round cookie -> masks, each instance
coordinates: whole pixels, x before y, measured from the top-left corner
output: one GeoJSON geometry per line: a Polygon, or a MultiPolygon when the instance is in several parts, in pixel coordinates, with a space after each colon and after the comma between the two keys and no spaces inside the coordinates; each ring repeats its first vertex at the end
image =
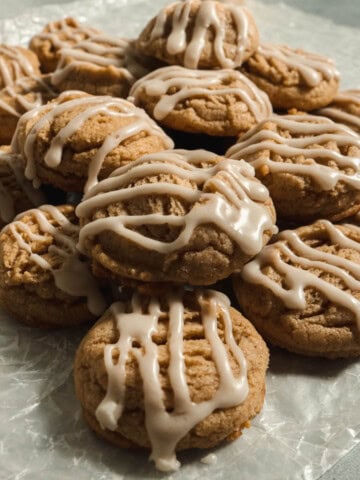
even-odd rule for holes
{"type": "Polygon", "coordinates": [[[5,225],[13,220],[16,215],[31,208],[45,203],[45,196],[41,191],[34,189],[31,183],[25,179],[23,169],[22,161],[18,156],[9,152],[10,149],[0,148],[0,229],[5,225]]]}
{"type": "Polygon", "coordinates": [[[244,162],[229,160],[204,150],[171,150],[145,156],[119,169],[88,192],[76,211],[83,225],[80,236],[79,248],[92,258],[94,271],[98,274],[122,281],[123,277],[146,282],[163,282],[186,283],[194,285],[210,285],[238,270],[252,257],[258,253],[276,231],[273,205],[266,188],[255,178],[253,168],[244,162]]]}
{"type": "Polygon", "coordinates": [[[251,58],[241,67],[241,71],[261,89],[267,93],[274,108],[288,110],[293,108],[301,110],[308,111],[323,107],[331,102],[338,90],[340,75],[331,59],[299,49],[294,49],[284,45],[261,44],[251,58]]]}
{"type": "Polygon", "coordinates": [[[137,81],[130,91],[130,97],[161,125],[177,130],[192,133],[202,133],[215,136],[238,136],[272,113],[272,107],[266,94],[258,89],[252,82],[239,72],[230,69],[218,70],[192,70],[177,66],[168,66],[155,71],[137,81]]]}
{"type": "Polygon", "coordinates": [[[37,77],[21,77],[12,85],[0,90],[0,144],[6,145],[10,143],[16,128],[17,123],[21,115],[30,110],[46,103],[58,95],[51,86],[49,76],[37,77]]]}
{"type": "Polygon", "coordinates": [[[348,90],[340,92],[333,100],[331,104],[317,112],[319,115],[327,117],[337,122],[345,124],[359,134],[360,134],[360,89],[348,90]]]}
{"type": "Polygon", "coordinates": [[[273,116],[262,122],[248,132],[232,147],[226,153],[226,157],[247,160],[255,169],[257,178],[268,188],[279,218],[283,220],[293,222],[297,225],[305,224],[317,219],[326,218],[333,221],[337,221],[355,214],[360,208],[360,138],[351,130],[324,117],[305,114],[273,116]]]}
{"type": "Polygon", "coordinates": [[[3,229],[0,235],[0,305],[7,312],[30,326],[39,327],[69,327],[93,320],[102,314],[106,305],[96,281],[92,275],[88,263],[81,259],[76,247],[80,228],[72,206],[57,207],[46,205],[37,209],[29,210],[20,215],[3,229]]]}
{"type": "Polygon", "coordinates": [[[335,225],[325,220],[320,220],[312,225],[282,232],[275,243],[265,247],[261,253],[245,266],[241,273],[234,278],[234,289],[242,310],[264,338],[274,344],[300,354],[333,358],[360,356],[360,228],[353,225],[335,225]]]}
{"type": "Polygon", "coordinates": [[[140,447],[153,450],[150,457],[160,471],[177,470],[180,465],[174,452],[190,448],[202,449],[214,447],[224,440],[232,440],[238,437],[249,422],[262,408],[265,391],[265,374],[268,362],[268,352],[265,344],[250,323],[238,312],[230,307],[230,303],[225,295],[209,290],[185,292],[181,289],[156,297],[145,297],[135,293],[129,302],[116,302],[86,335],[77,351],[74,369],[76,392],[81,403],[86,421],[98,435],[121,448],[140,447]]]}
{"type": "MultiPolygon", "coordinates": [[[[150,70],[145,65],[150,63],[147,58],[141,63],[133,53],[132,40],[102,34],[90,38],[75,45],[71,48],[60,49],[60,59],[56,69],[52,76],[52,84],[61,91],[70,90],[79,90],[96,95],[109,95],[119,97],[127,97],[131,86],[137,79],[147,74],[150,70]]],[[[157,62],[153,60],[154,68],[157,62]]]]}
{"type": "Polygon", "coordinates": [[[0,45],[0,89],[12,86],[20,77],[38,76],[40,75],[39,64],[39,60],[33,52],[23,47],[17,46],[0,45]]]}
{"type": "Polygon", "coordinates": [[[21,154],[26,162],[25,174],[28,179],[45,183],[69,192],[81,192],[96,184],[98,177],[105,178],[116,168],[134,160],[143,154],[150,153],[172,147],[173,143],[146,113],[126,100],[104,96],[92,96],[82,92],[71,91],[62,93],[57,99],[22,116],[19,121],[12,143],[13,151],[21,154]]]}
{"type": "Polygon", "coordinates": [[[136,44],[138,49],[147,55],[152,56],[169,64],[181,65],[188,68],[234,68],[239,66],[254,53],[258,45],[258,31],[254,20],[250,12],[244,7],[211,0],[186,0],[172,3],[160,11],[158,15],[149,22],[140,35],[136,44]]]}
{"type": "Polygon", "coordinates": [[[50,73],[55,70],[60,58],[60,49],[71,47],[82,41],[102,33],[99,30],[89,27],[83,25],[74,18],[68,17],[60,20],[48,23],[44,28],[42,32],[32,37],[29,46],[30,50],[34,51],[39,59],[41,67],[42,73],[50,73]]]}

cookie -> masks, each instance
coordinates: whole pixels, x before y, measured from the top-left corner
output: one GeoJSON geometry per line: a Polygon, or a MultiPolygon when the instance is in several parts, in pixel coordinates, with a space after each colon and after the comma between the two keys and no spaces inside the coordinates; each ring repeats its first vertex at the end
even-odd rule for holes
{"type": "Polygon", "coordinates": [[[130,96],[138,106],[142,107],[161,125],[177,130],[192,133],[202,133],[215,136],[238,136],[272,113],[272,107],[266,94],[258,89],[252,82],[239,72],[230,69],[216,70],[192,70],[177,66],[170,66],[158,69],[137,81],[130,91],[130,96]]]}
{"type": "Polygon", "coordinates": [[[245,266],[241,274],[235,277],[234,288],[242,310],[264,337],[274,344],[300,354],[333,358],[360,356],[360,228],[353,225],[335,225],[325,220],[320,220],[312,225],[282,232],[276,242],[264,248],[262,252],[245,266]]]}
{"type": "Polygon", "coordinates": [[[133,53],[132,40],[101,34],[90,38],[75,45],[71,48],[60,49],[60,58],[56,69],[52,76],[52,84],[61,91],[70,90],[79,90],[96,95],[109,95],[119,97],[127,97],[131,86],[136,79],[147,74],[150,70],[145,66],[146,61],[141,63],[133,53]]]}
{"type": "Polygon", "coordinates": [[[253,168],[244,162],[229,160],[203,150],[170,150],[145,156],[117,170],[109,177],[88,191],[76,211],[83,225],[80,236],[79,248],[92,258],[94,271],[102,271],[116,280],[127,278],[148,282],[165,282],[186,283],[194,285],[210,285],[238,270],[265,245],[276,230],[273,206],[267,190],[254,176],[253,168]]]}
{"type": "Polygon", "coordinates": [[[23,47],[17,46],[0,45],[0,89],[12,86],[19,78],[23,77],[40,76],[39,64],[39,60],[33,52],[23,47]]]}
{"type": "Polygon", "coordinates": [[[294,49],[284,45],[261,44],[254,55],[241,67],[241,71],[261,89],[267,93],[274,109],[286,110],[294,108],[305,111],[313,110],[327,105],[332,101],[338,90],[340,75],[331,59],[299,49],[294,49]]]}
{"type": "Polygon", "coordinates": [[[105,301],[91,272],[88,263],[81,258],[76,249],[79,232],[78,222],[73,207],[69,205],[60,207],[46,205],[37,209],[29,210],[20,215],[3,229],[0,235],[0,305],[6,312],[33,327],[69,327],[93,320],[102,314],[106,307],[105,301]]]}
{"type": "Polygon", "coordinates": [[[25,179],[23,169],[22,161],[17,155],[10,153],[8,148],[6,152],[3,148],[0,151],[0,229],[5,225],[13,220],[16,215],[33,207],[46,203],[45,195],[41,191],[34,189],[31,183],[25,179]]]}
{"type": "Polygon", "coordinates": [[[0,91],[0,143],[5,145],[10,144],[13,135],[15,131],[18,120],[22,114],[34,108],[44,104],[57,96],[57,93],[51,85],[49,76],[37,77],[34,76],[30,77],[22,77],[16,81],[13,85],[6,87],[0,91]]]}
{"type": "Polygon", "coordinates": [[[238,437],[249,422],[262,408],[265,391],[265,373],[268,362],[268,352],[264,342],[249,322],[238,312],[230,307],[230,303],[225,295],[209,290],[185,292],[180,289],[159,297],[145,297],[135,293],[129,302],[115,302],[86,336],[77,350],[74,370],[76,393],[81,403],[86,421],[99,436],[121,448],[140,447],[152,450],[150,458],[159,470],[168,471],[177,470],[180,465],[176,458],[176,451],[192,448],[204,449],[214,447],[224,440],[232,440],[238,437]]]}
{"type": "Polygon", "coordinates": [[[225,153],[227,157],[247,160],[255,169],[256,175],[269,190],[279,219],[293,222],[297,225],[309,223],[314,220],[322,218],[337,221],[355,214],[360,208],[360,138],[351,130],[324,117],[305,114],[273,116],[259,124],[242,137],[238,142],[225,153]]]}
{"type": "Polygon", "coordinates": [[[57,99],[22,116],[18,124],[12,143],[13,151],[21,154],[26,161],[25,176],[36,183],[43,182],[68,192],[80,192],[96,184],[98,176],[105,178],[116,168],[134,160],[143,154],[150,153],[172,147],[173,143],[145,112],[126,100],[103,96],[92,96],[81,92],[71,91],[62,93],[57,99]]]}
{"type": "Polygon", "coordinates": [[[250,12],[245,8],[241,6],[209,0],[187,0],[173,3],[165,7],[146,26],[140,35],[136,44],[137,48],[146,55],[152,56],[169,64],[180,65],[191,69],[204,68],[234,68],[239,66],[254,53],[258,45],[258,31],[254,20],[250,12]]]}
{"type": "Polygon", "coordinates": [[[35,52],[40,62],[42,73],[49,73],[55,70],[60,58],[60,49],[71,47],[82,41],[102,33],[97,29],[83,25],[71,16],[57,21],[51,22],[46,25],[41,33],[37,34],[31,38],[29,45],[30,50],[35,52]]]}
{"type": "Polygon", "coordinates": [[[319,115],[327,117],[335,121],[346,125],[359,134],[360,134],[360,89],[348,90],[340,92],[333,100],[331,104],[317,112],[319,115]]]}

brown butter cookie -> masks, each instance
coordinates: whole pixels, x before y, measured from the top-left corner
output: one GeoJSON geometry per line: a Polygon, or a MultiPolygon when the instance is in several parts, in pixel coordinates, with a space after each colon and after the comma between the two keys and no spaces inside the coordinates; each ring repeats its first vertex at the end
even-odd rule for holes
{"type": "Polygon", "coordinates": [[[264,337],[274,344],[300,354],[333,358],[360,356],[360,228],[353,225],[334,225],[322,219],[312,225],[282,232],[275,243],[268,246],[234,278],[234,289],[242,310],[264,337]]]}
{"type": "Polygon", "coordinates": [[[92,258],[95,272],[99,267],[116,280],[125,277],[148,282],[164,282],[187,283],[195,285],[210,285],[238,270],[266,244],[275,230],[273,205],[266,188],[255,179],[252,167],[244,162],[229,160],[206,151],[170,150],[145,156],[130,164],[117,170],[107,179],[101,182],[87,193],[76,211],[82,222],[80,248],[92,258]]]}
{"type": "Polygon", "coordinates": [[[186,1],[172,3],[159,12],[157,16],[150,21],[140,35],[136,45],[138,49],[147,55],[152,56],[169,64],[181,65],[188,68],[233,68],[241,65],[256,49],[258,45],[258,31],[254,20],[250,12],[245,8],[238,5],[226,4],[210,0],[184,0],[186,1]]]}
{"type": "Polygon", "coordinates": [[[98,435],[121,448],[136,447],[150,448],[157,468],[166,471],[178,469],[179,465],[174,452],[190,448],[209,448],[219,444],[224,439],[232,440],[240,435],[242,430],[261,409],[265,392],[265,373],[268,361],[268,353],[265,344],[250,323],[238,312],[230,307],[228,299],[218,292],[202,290],[186,293],[181,290],[157,297],[146,297],[135,294],[129,302],[118,302],[111,307],[85,337],[77,351],[74,370],[76,391],[84,411],[85,419],[98,435]]]}

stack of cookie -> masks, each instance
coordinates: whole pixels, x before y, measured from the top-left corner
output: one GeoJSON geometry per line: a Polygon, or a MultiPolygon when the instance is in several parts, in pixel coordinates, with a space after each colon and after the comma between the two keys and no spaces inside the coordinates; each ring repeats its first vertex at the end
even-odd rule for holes
{"type": "Polygon", "coordinates": [[[30,41],[31,52],[3,47],[0,74],[5,87],[0,93],[0,116],[8,120],[0,141],[12,144],[0,154],[0,219],[4,227],[0,236],[0,303],[5,310],[31,326],[43,327],[75,325],[100,318],[80,344],[75,361],[75,385],[87,422],[99,435],[120,447],[148,447],[158,469],[166,471],[178,468],[175,450],[213,447],[225,439],[236,439],[263,406],[268,348],[251,323],[231,307],[225,293],[205,288],[232,276],[240,308],[269,342],[300,354],[330,357],[360,356],[360,232],[355,215],[360,211],[360,154],[358,90],[337,94],[339,75],[330,59],[300,50],[260,43],[256,24],[249,10],[231,2],[187,0],[169,5],[147,24],[137,40],[116,38],[68,19],[50,23],[30,41]],[[281,229],[291,227],[277,235],[276,218],[281,229]]]}

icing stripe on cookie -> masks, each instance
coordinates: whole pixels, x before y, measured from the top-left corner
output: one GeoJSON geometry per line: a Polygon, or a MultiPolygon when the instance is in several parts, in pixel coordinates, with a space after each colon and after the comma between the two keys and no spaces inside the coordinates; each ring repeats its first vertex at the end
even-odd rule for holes
{"type": "Polygon", "coordinates": [[[21,213],[15,220],[4,228],[3,232],[8,231],[13,235],[20,249],[24,250],[30,255],[30,260],[43,269],[50,271],[54,278],[55,284],[58,288],[69,295],[79,297],[86,297],[89,311],[94,315],[101,315],[106,307],[105,301],[91,272],[89,264],[81,260],[76,248],[80,227],[71,223],[65,215],[56,207],[49,205],[44,205],[39,208],[21,213]],[[50,236],[54,240],[47,248],[47,253],[56,256],[60,261],[60,266],[54,269],[45,256],[34,252],[32,248],[32,243],[43,243],[48,246],[50,236]],[[31,215],[39,228],[39,233],[34,233],[30,225],[20,220],[25,215],[31,215]]]}
{"type": "Polygon", "coordinates": [[[339,78],[339,73],[335,67],[334,63],[330,58],[300,50],[297,50],[284,45],[261,44],[258,49],[259,54],[266,58],[268,60],[274,59],[283,63],[291,69],[297,69],[302,78],[309,87],[314,87],[320,84],[323,79],[330,80],[333,78],[339,78]]]}
{"type": "Polygon", "coordinates": [[[329,142],[334,142],[339,147],[354,146],[360,149],[360,137],[347,127],[337,124],[326,118],[309,115],[296,115],[278,116],[274,115],[263,121],[240,138],[242,139],[225,153],[228,158],[244,159],[261,152],[269,151],[270,155],[248,161],[256,170],[267,166],[269,172],[280,173],[288,173],[310,177],[324,190],[331,190],[340,180],[354,188],[360,188],[360,158],[348,156],[324,146],[318,147],[329,142]],[[283,136],[272,129],[264,128],[267,123],[273,123],[281,130],[288,133],[283,136]],[[290,161],[278,161],[272,160],[277,155],[294,160],[290,161]],[[309,159],[305,162],[296,162],[296,158],[309,159]]]}
{"type": "Polygon", "coordinates": [[[210,0],[204,0],[200,2],[195,2],[192,0],[184,0],[186,1],[173,3],[174,9],[170,27],[170,32],[167,34],[168,24],[168,8],[164,8],[157,16],[154,25],[150,34],[150,41],[153,41],[162,36],[167,36],[166,50],[171,55],[175,55],[180,53],[184,53],[184,67],[196,69],[206,42],[209,30],[215,33],[213,42],[214,54],[222,68],[233,68],[240,65],[243,61],[244,53],[248,46],[249,25],[248,14],[246,9],[237,5],[226,4],[227,11],[231,12],[231,16],[236,32],[236,52],[234,60],[229,59],[226,54],[224,46],[226,27],[224,19],[221,19],[217,10],[218,2],[210,0]],[[194,21],[193,31],[191,36],[188,40],[187,35],[188,25],[192,19],[190,14],[191,10],[191,5],[195,3],[199,3],[194,21]]]}
{"type": "Polygon", "coordinates": [[[34,124],[27,135],[24,146],[24,154],[26,162],[25,174],[28,179],[35,181],[35,185],[39,185],[36,175],[36,165],[34,153],[34,148],[37,136],[42,127],[50,123],[58,116],[74,108],[81,107],[81,112],[71,119],[57,134],[52,140],[44,158],[45,165],[50,168],[57,168],[61,163],[64,149],[74,133],[89,119],[98,114],[111,117],[121,117],[130,119],[129,123],[105,138],[103,142],[89,161],[88,178],[85,188],[85,192],[97,183],[99,171],[107,155],[115,148],[128,139],[142,132],[162,138],[166,148],[173,148],[173,143],[146,113],[145,111],[136,107],[131,103],[122,99],[104,96],[94,96],[86,95],[82,92],[67,91],[58,97],[58,101],[33,110],[23,115],[18,123],[17,129],[14,135],[12,145],[13,151],[18,153],[19,149],[17,139],[17,131],[31,119],[43,113],[34,124]],[[77,94],[76,99],[66,99],[77,94]]]}
{"type": "Polygon", "coordinates": [[[219,97],[229,95],[233,95],[245,104],[254,117],[256,121],[260,121],[265,117],[271,115],[272,111],[272,106],[266,94],[256,87],[256,85],[239,72],[232,70],[194,70],[188,69],[178,66],[169,66],[157,70],[142,78],[135,83],[132,88],[129,95],[134,98],[135,103],[137,103],[142,90],[149,96],[160,97],[154,108],[153,115],[155,119],[161,121],[180,103],[199,96],[215,96],[219,97]],[[245,87],[225,87],[228,81],[240,81],[245,87]],[[212,87],[219,86],[220,84],[221,88],[213,89],[212,87]]]}
{"type": "MultiPolygon", "coordinates": [[[[351,311],[360,330],[360,301],[349,292],[360,292],[360,265],[342,256],[336,254],[336,249],[333,253],[323,251],[306,242],[306,237],[302,238],[296,231],[287,230],[280,234],[277,242],[264,248],[259,255],[245,266],[241,273],[242,278],[247,282],[264,286],[281,299],[286,307],[292,309],[306,309],[306,288],[314,288],[321,292],[327,299],[351,311]],[[273,267],[283,279],[282,283],[272,279],[263,272],[267,266],[273,267]],[[327,280],[327,277],[338,278],[344,287],[343,289],[327,280]],[[320,275],[324,273],[329,275],[320,275]]],[[[360,253],[360,243],[354,240],[342,229],[325,220],[320,220],[314,226],[325,234],[331,243],[338,248],[347,248],[352,249],[360,253]]],[[[359,230],[356,226],[346,225],[347,228],[359,230]]]]}
{"type": "Polygon", "coordinates": [[[167,411],[163,401],[163,393],[159,377],[159,368],[158,347],[151,338],[157,331],[159,319],[166,314],[161,309],[159,300],[152,296],[147,310],[143,312],[142,299],[138,294],[133,294],[130,311],[126,310],[126,304],[119,302],[112,305],[111,309],[119,334],[119,340],[114,344],[106,345],[104,351],[104,360],[108,377],[107,392],[96,411],[96,417],[103,429],[115,430],[124,408],[126,389],[126,364],[130,356],[134,356],[138,364],[142,381],[144,394],[145,423],[152,449],[151,458],[158,469],[164,471],[178,470],[180,463],[176,460],[175,449],[179,441],[196,425],[217,409],[234,407],[243,403],[247,399],[249,388],[247,378],[247,363],[242,351],[235,341],[232,330],[232,323],[229,309],[230,303],[227,297],[221,293],[209,290],[199,290],[196,294],[198,303],[201,309],[200,316],[205,338],[210,345],[213,359],[219,376],[219,386],[215,394],[211,399],[198,403],[192,403],[186,377],[186,369],[183,348],[184,308],[182,292],[167,293],[161,300],[168,305],[168,341],[170,358],[168,372],[174,396],[174,409],[171,413],[167,411]],[[234,375],[230,362],[230,353],[240,368],[239,376],[234,375]],[[219,337],[218,328],[218,321],[223,322],[224,340],[219,337]],[[117,351],[119,356],[117,363],[113,362],[113,355],[117,351]],[[140,344],[140,348],[134,347],[134,343],[140,344]]]}
{"type": "Polygon", "coordinates": [[[319,115],[325,116],[333,120],[347,125],[357,131],[360,131],[360,114],[358,115],[353,114],[348,111],[349,106],[353,104],[360,110],[360,90],[347,90],[336,95],[332,103],[328,106],[317,111],[319,115]]]}
{"type": "Polygon", "coordinates": [[[0,45],[0,75],[6,87],[11,86],[15,81],[24,76],[31,76],[35,74],[34,69],[31,63],[22,51],[18,48],[4,45],[0,45]]]}
{"type": "Polygon", "coordinates": [[[189,212],[182,216],[155,213],[146,215],[125,215],[94,220],[83,227],[80,234],[79,249],[84,252],[86,238],[95,236],[105,230],[112,231],[140,245],[144,248],[166,254],[173,252],[186,246],[197,226],[207,224],[215,224],[223,231],[248,255],[255,255],[263,247],[263,235],[265,231],[277,232],[268,203],[270,199],[268,191],[260,182],[256,181],[253,168],[244,162],[224,159],[218,162],[215,154],[201,150],[190,151],[174,150],[147,155],[113,172],[109,178],[102,181],[85,195],[84,200],[77,208],[76,213],[81,218],[89,218],[95,210],[117,202],[126,201],[139,196],[160,195],[171,195],[182,199],[193,204],[189,212]],[[168,242],[152,239],[136,231],[140,225],[168,225],[181,227],[181,232],[174,241],[168,242]],[[130,186],[138,179],[163,174],[173,175],[195,183],[199,189],[187,187],[183,185],[161,182],[130,186]]]}

